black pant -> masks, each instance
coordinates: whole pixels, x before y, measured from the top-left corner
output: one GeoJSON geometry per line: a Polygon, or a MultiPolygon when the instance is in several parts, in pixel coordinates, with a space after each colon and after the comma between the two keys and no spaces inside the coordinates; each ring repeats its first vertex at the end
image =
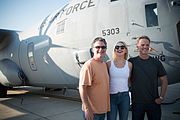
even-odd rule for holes
{"type": "Polygon", "coordinates": [[[153,103],[148,103],[144,104],[140,103],[136,103],[134,104],[133,102],[132,107],[132,120],[144,120],[145,112],[147,115],[148,120],[161,120],[161,106],[159,104],[153,103]]]}

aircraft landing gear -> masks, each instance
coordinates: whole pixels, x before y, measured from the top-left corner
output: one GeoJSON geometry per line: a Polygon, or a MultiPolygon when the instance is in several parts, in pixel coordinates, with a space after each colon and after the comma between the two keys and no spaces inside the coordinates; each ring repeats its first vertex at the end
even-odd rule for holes
{"type": "Polygon", "coordinates": [[[63,94],[64,95],[65,95],[67,88],[63,88],[62,90],[63,94]]]}
{"type": "Polygon", "coordinates": [[[8,87],[4,86],[5,85],[0,84],[0,98],[8,96],[7,95],[7,91],[8,87]]]}

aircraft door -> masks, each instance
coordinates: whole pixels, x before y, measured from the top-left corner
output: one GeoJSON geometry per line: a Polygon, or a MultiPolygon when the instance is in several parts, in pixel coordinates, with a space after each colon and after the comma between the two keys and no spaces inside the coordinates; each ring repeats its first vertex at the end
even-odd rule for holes
{"type": "MultiPolygon", "coordinates": [[[[128,11],[129,25],[129,29],[130,35],[134,35],[140,36],[138,35],[146,34],[151,35],[153,33],[157,33],[155,32],[160,31],[158,15],[158,9],[157,11],[158,4],[156,2],[150,3],[145,3],[144,0],[141,0],[141,2],[135,2],[133,3],[132,1],[128,0],[128,11]]],[[[137,36],[133,36],[135,37],[137,36]]]]}
{"type": "Polygon", "coordinates": [[[28,52],[27,50],[29,64],[31,69],[31,70],[36,71],[37,69],[34,57],[34,43],[32,42],[28,44],[28,50],[27,48],[28,52]]]}
{"type": "Polygon", "coordinates": [[[128,3],[128,9],[129,27],[129,33],[128,31],[129,38],[132,42],[132,48],[130,45],[130,51],[135,51],[137,52],[135,44],[136,44],[136,38],[142,35],[146,35],[150,37],[151,40],[156,40],[160,38],[158,37],[162,35],[161,30],[159,23],[158,8],[158,3],[156,2],[144,2],[144,0],[140,0],[139,2],[128,0],[127,5],[128,3]]]}

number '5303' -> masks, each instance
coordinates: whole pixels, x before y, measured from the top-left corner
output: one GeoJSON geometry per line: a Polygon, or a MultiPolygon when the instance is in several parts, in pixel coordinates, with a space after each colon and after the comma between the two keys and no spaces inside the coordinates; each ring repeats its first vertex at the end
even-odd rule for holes
{"type": "Polygon", "coordinates": [[[110,29],[102,30],[102,34],[103,36],[112,35],[119,34],[120,33],[120,29],[118,28],[112,28],[110,29]]]}

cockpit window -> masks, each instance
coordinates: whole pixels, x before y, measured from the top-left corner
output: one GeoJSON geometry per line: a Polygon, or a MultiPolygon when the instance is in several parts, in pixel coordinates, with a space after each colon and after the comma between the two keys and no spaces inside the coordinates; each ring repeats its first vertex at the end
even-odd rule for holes
{"type": "Polygon", "coordinates": [[[157,7],[157,3],[152,3],[154,4],[149,4],[145,5],[145,6],[146,19],[147,27],[151,27],[158,26],[158,18],[157,7]]]}

